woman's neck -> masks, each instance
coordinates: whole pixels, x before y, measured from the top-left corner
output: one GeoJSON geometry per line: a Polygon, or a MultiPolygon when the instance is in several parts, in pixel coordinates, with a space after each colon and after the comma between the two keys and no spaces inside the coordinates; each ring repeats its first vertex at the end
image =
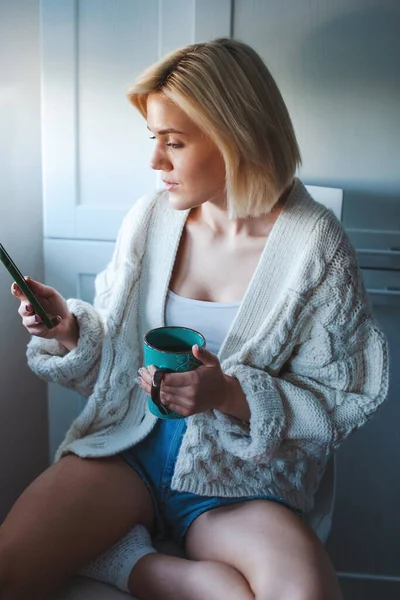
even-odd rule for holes
{"type": "Polygon", "coordinates": [[[252,217],[237,219],[229,219],[228,215],[228,211],[225,203],[207,202],[193,209],[190,214],[188,220],[190,222],[200,224],[208,228],[215,235],[221,235],[234,238],[238,236],[249,237],[256,237],[268,235],[283,208],[292,186],[290,186],[281,196],[269,213],[258,217],[252,217]]]}

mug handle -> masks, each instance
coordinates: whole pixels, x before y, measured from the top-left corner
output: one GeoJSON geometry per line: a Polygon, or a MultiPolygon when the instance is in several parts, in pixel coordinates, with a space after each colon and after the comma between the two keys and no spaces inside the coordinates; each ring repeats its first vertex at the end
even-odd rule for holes
{"type": "Polygon", "coordinates": [[[160,398],[160,391],[161,385],[164,375],[169,370],[157,369],[155,370],[152,380],[151,391],[151,399],[163,415],[168,415],[168,409],[161,403],[160,398]]]}

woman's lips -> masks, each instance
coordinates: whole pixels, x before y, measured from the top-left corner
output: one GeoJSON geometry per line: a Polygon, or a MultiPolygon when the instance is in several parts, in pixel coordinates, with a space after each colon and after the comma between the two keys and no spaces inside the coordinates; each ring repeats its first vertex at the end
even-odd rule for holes
{"type": "Polygon", "coordinates": [[[179,184],[174,182],[170,182],[163,180],[163,181],[165,185],[167,190],[169,191],[173,191],[179,184]]]}

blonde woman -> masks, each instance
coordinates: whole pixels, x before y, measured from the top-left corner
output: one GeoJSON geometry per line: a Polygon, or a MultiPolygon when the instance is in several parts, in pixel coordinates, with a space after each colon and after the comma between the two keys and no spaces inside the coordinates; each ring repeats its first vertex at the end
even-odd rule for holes
{"type": "Polygon", "coordinates": [[[273,78],[257,54],[247,45],[227,38],[181,48],[146,70],[129,90],[129,99],[145,119],[155,146],[150,166],[160,172],[167,189],[138,200],[124,220],[110,265],[97,277],[94,307],[79,300],[65,301],[55,290],[32,280],[31,284],[58,325],[48,332],[15,285],[12,291],[21,302],[19,313],[32,338],[28,348],[29,365],[39,376],[76,389],[88,398],[85,409],[72,425],[57,454],[57,461],[22,494],[0,529],[0,600],[45,599],[75,571],[102,580],[144,599],[337,600],[342,594],[327,554],[306,519],[329,457],[347,436],[366,422],[385,399],[388,383],[386,342],[371,314],[354,253],[342,228],[331,212],[315,202],[294,174],[301,158],[290,118],[273,78]],[[145,331],[164,324],[189,326],[206,334],[207,350],[192,347],[202,366],[195,372],[165,375],[161,385],[161,402],[186,418],[177,420],[156,419],[146,407],[155,368],[143,368],[142,341],[145,331]],[[163,555],[155,551],[149,535],[171,535],[184,545],[187,559],[163,555]]]}

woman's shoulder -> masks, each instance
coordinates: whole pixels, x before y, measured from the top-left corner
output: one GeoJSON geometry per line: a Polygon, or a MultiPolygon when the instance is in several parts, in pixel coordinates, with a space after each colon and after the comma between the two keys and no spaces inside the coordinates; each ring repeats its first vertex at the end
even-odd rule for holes
{"type": "Polygon", "coordinates": [[[287,217],[285,221],[285,239],[287,244],[292,244],[291,252],[298,277],[299,289],[303,290],[320,288],[321,291],[330,289],[332,285],[346,285],[349,280],[359,281],[360,277],[356,252],[342,224],[329,208],[314,200],[303,183],[297,180],[294,187],[294,193],[287,211],[287,217]],[[320,287],[320,285],[324,280],[327,285],[320,287]]]}
{"type": "Polygon", "coordinates": [[[302,213],[305,218],[313,218],[317,221],[321,220],[334,229],[343,229],[340,221],[339,221],[331,208],[316,200],[303,182],[296,178],[294,183],[293,190],[291,194],[292,198],[292,205],[293,209],[302,213]]]}
{"type": "Polygon", "coordinates": [[[352,246],[342,224],[330,208],[315,200],[305,186],[300,180],[296,180],[295,187],[295,196],[293,200],[293,212],[300,214],[303,222],[309,222],[307,240],[303,240],[311,252],[318,252],[328,263],[340,246],[345,245],[351,254],[353,254],[352,246]]]}
{"type": "Polygon", "coordinates": [[[165,190],[157,190],[149,194],[144,195],[138,198],[134,203],[125,216],[123,223],[127,223],[127,224],[135,222],[141,217],[145,216],[149,213],[152,213],[155,207],[160,203],[164,205],[167,201],[167,195],[165,190]]]}
{"type": "Polygon", "coordinates": [[[122,221],[119,231],[118,238],[125,241],[127,243],[138,234],[142,235],[146,233],[150,225],[154,219],[155,214],[161,212],[156,208],[160,205],[164,206],[168,205],[168,199],[165,191],[155,191],[155,192],[139,197],[134,203],[125,215],[122,221]]]}
{"type": "Polygon", "coordinates": [[[118,256],[128,256],[132,254],[133,248],[136,245],[138,252],[142,245],[146,243],[147,236],[150,225],[153,220],[153,216],[155,212],[155,207],[160,203],[164,203],[166,195],[164,191],[155,191],[155,192],[139,197],[134,203],[125,215],[122,221],[118,232],[115,251],[118,256]]]}

